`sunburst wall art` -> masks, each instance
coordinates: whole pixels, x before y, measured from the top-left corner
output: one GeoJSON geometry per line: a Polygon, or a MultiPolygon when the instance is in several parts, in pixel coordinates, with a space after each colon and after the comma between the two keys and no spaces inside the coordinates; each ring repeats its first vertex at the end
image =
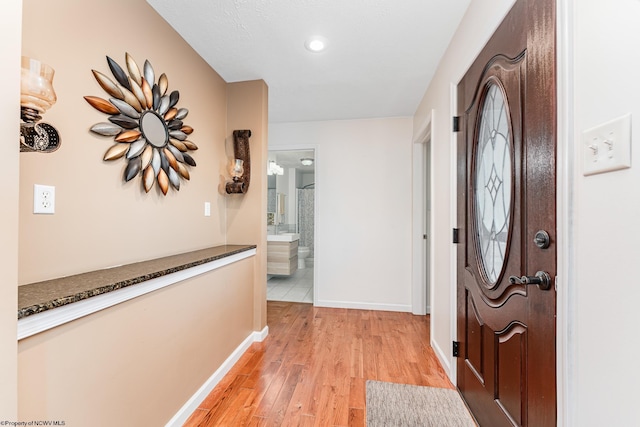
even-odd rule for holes
{"type": "Polygon", "coordinates": [[[156,83],[154,70],[149,60],[145,61],[142,72],[133,58],[126,52],[125,57],[128,73],[110,57],[106,56],[107,62],[116,82],[99,71],[91,70],[99,85],[110,96],[108,100],[94,96],[84,96],[85,100],[98,111],[109,115],[108,122],[99,122],[89,129],[99,135],[114,138],[115,143],[106,151],[103,160],[111,161],[125,157],[127,163],[123,177],[126,183],[141,174],[143,188],[148,193],[156,181],[162,193],[166,195],[170,185],[176,190],[180,189],[181,179],[190,180],[189,166],[196,167],[196,162],[187,152],[198,148],[195,144],[187,139],[194,129],[182,122],[189,112],[187,108],[176,108],[180,93],[176,90],[168,92],[168,79],[165,73],[161,74],[156,83]]]}

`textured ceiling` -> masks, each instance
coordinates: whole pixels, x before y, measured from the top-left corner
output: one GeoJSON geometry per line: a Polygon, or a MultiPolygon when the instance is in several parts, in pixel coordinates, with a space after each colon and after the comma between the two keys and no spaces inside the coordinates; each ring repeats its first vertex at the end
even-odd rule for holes
{"type": "Polygon", "coordinates": [[[413,115],[446,48],[468,5],[469,0],[180,0],[146,0],[227,82],[263,79],[269,87],[269,122],[280,122],[406,116],[413,115]],[[327,50],[320,53],[311,53],[304,48],[305,41],[312,35],[321,35],[328,40],[327,50]]]}

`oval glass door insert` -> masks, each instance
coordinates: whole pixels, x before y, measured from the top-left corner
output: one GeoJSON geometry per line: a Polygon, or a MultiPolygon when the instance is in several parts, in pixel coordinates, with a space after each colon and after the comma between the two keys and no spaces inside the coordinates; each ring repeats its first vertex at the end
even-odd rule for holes
{"type": "Polygon", "coordinates": [[[480,115],[480,123],[476,148],[475,187],[474,191],[476,232],[480,262],[486,279],[493,285],[499,278],[504,266],[509,235],[509,229],[512,205],[512,173],[511,138],[508,108],[501,89],[496,83],[489,83],[480,115]]]}

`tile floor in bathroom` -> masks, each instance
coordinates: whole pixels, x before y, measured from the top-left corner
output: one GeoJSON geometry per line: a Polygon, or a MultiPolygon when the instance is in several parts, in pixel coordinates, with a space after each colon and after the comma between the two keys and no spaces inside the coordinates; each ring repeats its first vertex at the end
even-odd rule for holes
{"type": "Polygon", "coordinates": [[[313,267],[309,267],[302,269],[298,269],[292,276],[270,276],[267,281],[267,300],[272,301],[279,301],[313,303],[313,267]]]}

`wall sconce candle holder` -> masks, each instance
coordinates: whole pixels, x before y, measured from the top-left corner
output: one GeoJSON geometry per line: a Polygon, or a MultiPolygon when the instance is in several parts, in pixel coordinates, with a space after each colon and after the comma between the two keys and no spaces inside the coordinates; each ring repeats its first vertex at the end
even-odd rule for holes
{"type": "Polygon", "coordinates": [[[21,116],[22,122],[20,126],[20,152],[52,152],[58,149],[60,145],[60,137],[58,132],[51,124],[40,122],[43,113],[53,105],[57,99],[53,86],[53,79],[55,72],[53,68],[36,60],[23,56],[21,62],[21,116]]]}
{"type": "Polygon", "coordinates": [[[250,150],[249,139],[251,135],[251,130],[235,130],[233,133],[234,140],[233,144],[234,152],[234,161],[231,173],[233,180],[226,183],[226,194],[245,194],[248,190],[250,179],[250,150]]]}
{"type": "Polygon", "coordinates": [[[234,159],[231,166],[230,171],[232,178],[234,182],[238,182],[244,173],[243,160],[239,159],[234,159]]]}

